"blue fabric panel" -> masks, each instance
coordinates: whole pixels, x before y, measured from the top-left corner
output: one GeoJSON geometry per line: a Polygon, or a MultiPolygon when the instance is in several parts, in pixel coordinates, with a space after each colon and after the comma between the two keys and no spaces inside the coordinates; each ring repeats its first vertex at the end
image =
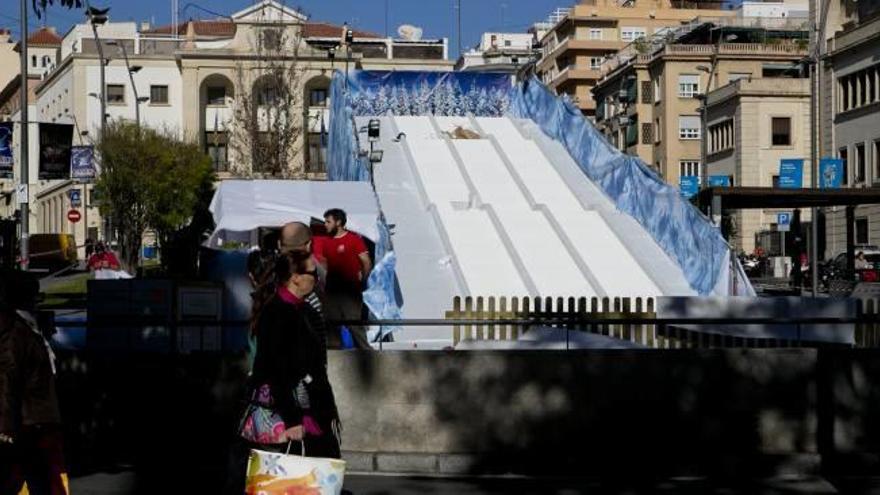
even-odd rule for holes
{"type": "MultiPolygon", "coordinates": [[[[619,209],[635,218],[654,238],[667,254],[679,264],[692,288],[702,295],[709,295],[715,289],[726,262],[729,247],[718,229],[692,205],[681,198],[677,189],[669,185],[656,173],[637,158],[622,153],[610,145],[569,99],[556,97],[535,78],[516,86],[512,91],[510,114],[517,117],[531,119],[549,136],[561,142],[586,175],[606,192],[619,209]]],[[[739,287],[745,287],[744,293],[754,293],[748,280],[741,280],[739,287]]]]}
{"type": "Polygon", "coordinates": [[[512,83],[511,76],[506,74],[486,73],[386,71],[350,71],[348,80],[349,90],[354,116],[412,115],[463,116],[470,114],[488,117],[499,117],[507,114],[512,83]]]}
{"type": "MultiPolygon", "coordinates": [[[[336,71],[331,84],[331,101],[330,130],[328,156],[328,181],[369,181],[368,162],[367,158],[359,157],[359,148],[350,100],[344,89],[344,75],[336,71]]],[[[367,287],[363,294],[364,302],[372,314],[379,319],[392,320],[401,318],[401,306],[397,296],[395,267],[396,257],[384,216],[380,214],[378,221],[379,238],[376,243],[375,257],[376,263],[368,278],[367,287]]],[[[397,329],[398,327],[383,326],[379,334],[380,338],[397,329]]]]}

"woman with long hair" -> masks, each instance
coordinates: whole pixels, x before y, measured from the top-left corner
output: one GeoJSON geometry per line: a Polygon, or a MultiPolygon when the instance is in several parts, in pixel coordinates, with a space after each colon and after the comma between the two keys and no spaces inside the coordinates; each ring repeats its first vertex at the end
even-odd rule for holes
{"type": "Polygon", "coordinates": [[[237,481],[229,493],[239,493],[243,490],[247,451],[252,448],[267,451],[300,452],[303,447],[307,456],[339,458],[339,418],[332,389],[327,374],[326,332],[323,317],[306,299],[313,292],[318,269],[308,253],[289,252],[278,255],[273,272],[263,280],[254,295],[251,330],[258,343],[247,394],[248,403],[239,425],[240,449],[245,453],[232,475],[237,481]]]}

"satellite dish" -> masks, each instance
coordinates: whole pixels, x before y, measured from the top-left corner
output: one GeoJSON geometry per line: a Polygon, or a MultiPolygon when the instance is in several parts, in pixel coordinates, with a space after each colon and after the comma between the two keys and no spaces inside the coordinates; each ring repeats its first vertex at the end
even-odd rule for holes
{"type": "Polygon", "coordinates": [[[419,27],[408,24],[404,24],[398,28],[397,32],[401,39],[409,41],[417,41],[421,40],[423,33],[423,29],[419,27]]]}

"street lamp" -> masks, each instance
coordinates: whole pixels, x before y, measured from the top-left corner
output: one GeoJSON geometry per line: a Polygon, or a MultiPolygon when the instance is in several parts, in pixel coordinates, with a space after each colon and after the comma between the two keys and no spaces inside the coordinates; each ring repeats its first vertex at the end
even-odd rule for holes
{"type": "Polygon", "coordinates": [[[714,46],[714,50],[710,62],[710,66],[700,65],[696,67],[697,70],[708,74],[708,78],[705,91],[697,98],[701,100],[701,160],[700,165],[701,171],[700,176],[701,188],[708,186],[708,167],[706,162],[708,153],[707,142],[707,101],[706,97],[712,85],[713,78],[715,78],[720,48],[723,43],[734,41],[739,38],[737,34],[730,34],[726,35],[720,35],[714,46]]]}
{"type": "Polygon", "coordinates": [[[135,109],[136,125],[140,127],[140,105],[142,102],[149,101],[149,97],[145,100],[138,96],[137,88],[134,79],[134,74],[140,71],[143,67],[139,65],[131,66],[127,55],[127,51],[123,42],[119,42],[119,40],[110,40],[106,42],[108,46],[115,46],[121,49],[129,76],[135,100],[135,109]]]}

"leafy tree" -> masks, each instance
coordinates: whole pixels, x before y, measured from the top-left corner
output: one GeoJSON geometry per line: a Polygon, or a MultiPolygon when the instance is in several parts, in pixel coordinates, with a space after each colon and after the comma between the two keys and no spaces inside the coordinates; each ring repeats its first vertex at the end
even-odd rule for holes
{"type": "MultiPolygon", "coordinates": [[[[37,15],[40,19],[49,5],[54,5],[56,0],[32,0],[33,9],[37,15]]],[[[58,0],[58,4],[63,7],[70,8],[82,8],[84,3],[80,0],[58,0]]]]}
{"type": "Polygon", "coordinates": [[[129,270],[136,266],[144,231],[151,227],[157,232],[161,247],[171,239],[174,233],[190,225],[200,203],[204,201],[204,188],[214,180],[210,157],[204,154],[196,143],[182,140],[174,133],[139,126],[134,123],[123,121],[111,121],[97,145],[102,167],[96,186],[102,198],[101,213],[110,216],[118,230],[121,260],[129,270]]]}

